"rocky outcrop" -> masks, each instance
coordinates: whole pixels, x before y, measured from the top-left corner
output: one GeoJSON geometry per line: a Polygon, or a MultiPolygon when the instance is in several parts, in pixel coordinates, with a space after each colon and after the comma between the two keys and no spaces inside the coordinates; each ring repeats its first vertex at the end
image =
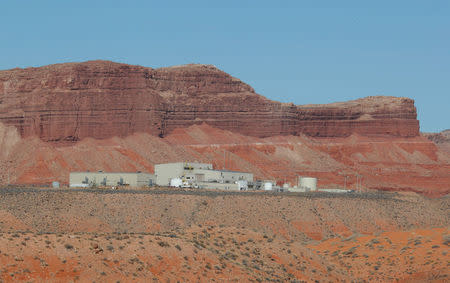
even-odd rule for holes
{"type": "Polygon", "coordinates": [[[450,129],[446,130],[445,130],[439,133],[423,133],[423,135],[429,139],[437,144],[439,144],[450,143],[450,129]]]}
{"type": "MultiPolygon", "coordinates": [[[[439,133],[423,133],[421,134],[430,140],[430,141],[434,142],[439,149],[450,154],[450,132],[450,128],[439,133]]],[[[450,157],[450,155],[449,154],[449,159],[450,157]]]]}
{"type": "Polygon", "coordinates": [[[103,61],[91,61],[83,63],[71,63],[52,65],[43,67],[0,71],[0,122],[17,128],[22,137],[37,135],[44,141],[57,143],[78,141],[86,137],[102,139],[114,136],[126,136],[136,132],[145,132],[163,137],[175,129],[196,124],[207,123],[215,127],[257,137],[265,137],[277,135],[296,135],[303,134],[320,137],[344,137],[355,133],[368,136],[382,135],[410,137],[419,135],[419,126],[413,100],[406,98],[384,97],[370,97],[348,102],[323,105],[309,105],[299,106],[272,101],[255,93],[250,86],[210,65],[189,65],[155,69],[103,61]]]}

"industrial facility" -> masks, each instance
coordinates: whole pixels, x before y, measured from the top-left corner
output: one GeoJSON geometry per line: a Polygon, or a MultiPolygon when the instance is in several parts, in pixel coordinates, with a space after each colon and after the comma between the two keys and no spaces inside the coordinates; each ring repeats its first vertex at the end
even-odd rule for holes
{"type": "MultiPolygon", "coordinates": [[[[143,173],[139,171],[134,173],[116,172],[74,172],[70,173],[69,183],[71,187],[121,187],[125,186],[134,187],[152,187],[152,186],[186,188],[201,189],[214,189],[232,191],[244,191],[248,190],[261,191],[292,192],[312,192],[316,191],[332,193],[348,193],[354,190],[349,190],[336,188],[322,189],[317,189],[317,178],[311,177],[299,176],[296,183],[293,187],[288,183],[284,183],[280,188],[275,180],[258,180],[254,181],[254,177],[252,173],[227,170],[218,170],[214,169],[212,164],[207,163],[189,162],[175,162],[155,165],[155,174],[143,173]]],[[[59,185],[54,182],[53,187],[58,189],[59,185]]]]}
{"type": "Polygon", "coordinates": [[[69,178],[69,183],[70,187],[86,187],[105,186],[109,187],[122,186],[138,187],[153,186],[156,181],[155,175],[147,173],[138,172],[134,172],[129,173],[125,172],[107,172],[99,171],[97,172],[71,172],[69,178]]]}
{"type": "Polygon", "coordinates": [[[212,164],[189,162],[179,162],[173,163],[159,164],[155,165],[156,184],[160,186],[187,187],[213,189],[236,190],[248,190],[249,183],[253,183],[253,174],[251,173],[226,170],[214,170],[212,164]]]}

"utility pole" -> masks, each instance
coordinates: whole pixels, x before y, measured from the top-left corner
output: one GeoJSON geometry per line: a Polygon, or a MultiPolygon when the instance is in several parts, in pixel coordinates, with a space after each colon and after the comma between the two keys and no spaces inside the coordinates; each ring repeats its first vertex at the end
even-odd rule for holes
{"type": "Polygon", "coordinates": [[[346,188],[347,180],[348,176],[345,176],[344,181],[344,190],[346,190],[346,188]]]}
{"type": "Polygon", "coordinates": [[[360,175],[360,189],[362,193],[362,183],[363,175],[360,175]]]}
{"type": "Polygon", "coordinates": [[[361,193],[362,191],[362,175],[359,175],[359,189],[361,193]]]}
{"type": "Polygon", "coordinates": [[[360,191],[359,188],[359,174],[356,174],[356,191],[360,192],[358,191],[360,191]]]}

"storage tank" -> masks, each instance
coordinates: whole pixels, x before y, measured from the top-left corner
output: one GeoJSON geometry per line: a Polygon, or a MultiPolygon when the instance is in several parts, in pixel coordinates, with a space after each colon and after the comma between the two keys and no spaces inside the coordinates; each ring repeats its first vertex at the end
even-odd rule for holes
{"type": "Polygon", "coordinates": [[[265,182],[264,185],[264,189],[265,191],[269,191],[273,190],[273,186],[271,182],[265,182]]]}
{"type": "Polygon", "coordinates": [[[170,181],[170,187],[176,187],[178,188],[182,186],[183,184],[182,180],[180,179],[182,178],[172,178],[170,181]]]}
{"type": "Polygon", "coordinates": [[[316,191],[317,189],[317,178],[309,177],[301,177],[299,186],[302,188],[307,188],[311,190],[312,191],[316,191]]]}

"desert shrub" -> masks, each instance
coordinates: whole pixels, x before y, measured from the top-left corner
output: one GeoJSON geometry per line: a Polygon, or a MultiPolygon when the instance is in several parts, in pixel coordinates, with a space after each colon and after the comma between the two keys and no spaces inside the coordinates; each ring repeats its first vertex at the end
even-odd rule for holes
{"type": "Polygon", "coordinates": [[[164,241],[159,241],[158,244],[159,246],[164,247],[170,247],[170,244],[164,241]]]}
{"type": "Polygon", "coordinates": [[[65,248],[69,250],[73,249],[73,245],[66,243],[64,246],[65,248]]]}
{"type": "Polygon", "coordinates": [[[443,244],[449,246],[450,244],[450,235],[447,235],[443,236],[443,244]]]}

